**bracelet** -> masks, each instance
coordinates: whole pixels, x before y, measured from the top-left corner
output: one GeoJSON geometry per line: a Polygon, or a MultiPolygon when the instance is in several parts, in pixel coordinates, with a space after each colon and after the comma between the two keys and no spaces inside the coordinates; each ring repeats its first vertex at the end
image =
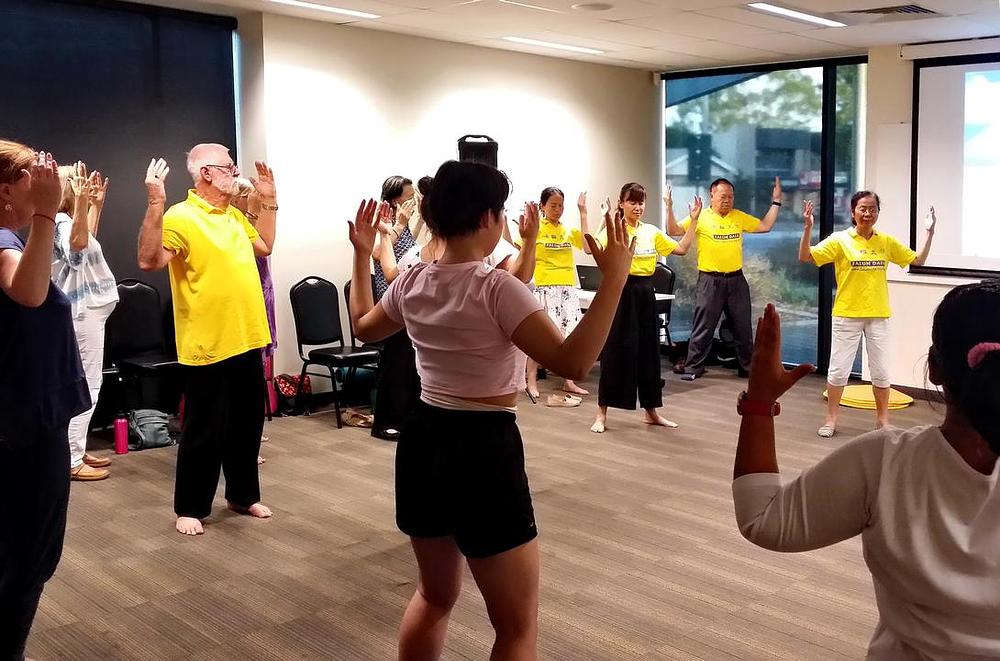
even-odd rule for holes
{"type": "Polygon", "coordinates": [[[771,204],[773,206],[782,207],[782,203],[779,201],[772,201],[771,204]]]}
{"type": "Polygon", "coordinates": [[[262,201],[260,205],[263,210],[274,212],[276,212],[279,208],[277,204],[271,205],[263,202],[262,201]]]}
{"type": "Polygon", "coordinates": [[[41,217],[51,221],[55,226],[56,222],[54,218],[44,214],[39,213],[35,213],[32,217],[33,218],[37,217],[41,217]]]}
{"type": "Polygon", "coordinates": [[[248,219],[254,221],[258,220],[258,215],[252,212],[248,211],[247,211],[245,215],[248,219]]]}

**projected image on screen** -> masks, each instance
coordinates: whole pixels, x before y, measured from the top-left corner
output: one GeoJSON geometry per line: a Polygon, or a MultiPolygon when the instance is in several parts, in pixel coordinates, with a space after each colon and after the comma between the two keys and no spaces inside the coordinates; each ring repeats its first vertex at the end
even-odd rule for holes
{"type": "Polygon", "coordinates": [[[918,244],[923,238],[924,217],[931,205],[935,207],[939,223],[926,265],[930,269],[973,277],[1000,274],[1000,216],[995,201],[1000,190],[1000,56],[993,55],[980,58],[945,58],[915,62],[916,81],[919,87],[914,110],[916,141],[912,146],[915,163],[913,178],[915,201],[911,212],[918,244]]]}
{"type": "Polygon", "coordinates": [[[984,194],[1000,185],[1000,115],[997,111],[1000,106],[1000,70],[983,72],[966,72],[965,79],[964,167],[962,235],[962,251],[964,255],[1000,259],[1000,220],[992,213],[987,212],[982,202],[984,194]]]}

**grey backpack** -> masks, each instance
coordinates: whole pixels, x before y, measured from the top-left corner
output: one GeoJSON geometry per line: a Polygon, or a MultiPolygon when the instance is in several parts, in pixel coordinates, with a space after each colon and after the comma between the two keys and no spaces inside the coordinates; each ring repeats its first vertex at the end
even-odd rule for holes
{"type": "Polygon", "coordinates": [[[176,443],[169,435],[167,414],[156,410],[146,409],[140,409],[129,412],[128,416],[129,438],[128,445],[130,450],[141,450],[175,445],[176,443]]]}

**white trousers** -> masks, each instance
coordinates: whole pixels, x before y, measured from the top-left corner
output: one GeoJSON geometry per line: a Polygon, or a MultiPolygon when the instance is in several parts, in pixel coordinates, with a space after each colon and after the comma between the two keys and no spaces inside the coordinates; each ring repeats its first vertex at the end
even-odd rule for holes
{"type": "Polygon", "coordinates": [[[69,424],[68,434],[70,450],[71,468],[76,468],[82,463],[86,450],[87,437],[90,423],[96,406],[103,379],[102,373],[104,356],[105,324],[116,304],[115,302],[96,308],[82,308],[80,316],[74,319],[74,328],[92,402],[91,409],[73,418],[69,424]]]}
{"type": "Polygon", "coordinates": [[[827,381],[830,385],[838,387],[846,386],[850,377],[859,344],[864,336],[872,385],[879,388],[890,388],[888,364],[889,328],[888,318],[851,318],[834,316],[832,320],[832,338],[830,362],[827,381]]]}

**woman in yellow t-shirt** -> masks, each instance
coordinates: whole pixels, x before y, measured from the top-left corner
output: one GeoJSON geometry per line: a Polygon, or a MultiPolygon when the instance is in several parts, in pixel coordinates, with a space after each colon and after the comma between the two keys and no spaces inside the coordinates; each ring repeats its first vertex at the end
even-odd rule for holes
{"type": "Polygon", "coordinates": [[[880,198],[872,191],[858,191],[851,198],[852,228],[835,232],[815,246],[809,246],[813,224],[813,203],[806,200],[803,213],[804,227],[799,249],[800,261],[820,266],[834,263],[837,290],[833,313],[831,351],[828,375],[828,403],[826,421],[817,431],[820,437],[829,438],[835,434],[840,402],[850,376],[861,337],[865,338],[877,415],[877,427],[887,426],[890,385],[887,359],[889,306],[887,276],[887,269],[890,262],[903,267],[925,264],[934,232],[936,220],[933,206],[927,216],[925,241],[918,254],[891,235],[874,230],[880,211],[880,198]]]}
{"type": "MultiPolygon", "coordinates": [[[[543,190],[540,197],[540,209],[542,216],[536,241],[536,258],[533,281],[536,287],[534,294],[556,326],[567,337],[579,322],[581,313],[579,297],[575,288],[576,283],[574,249],[584,249],[583,235],[589,232],[587,225],[586,194],[582,192],[577,200],[580,214],[580,228],[570,228],[561,223],[564,207],[565,194],[557,187],[548,187],[543,190]]],[[[534,401],[539,397],[537,381],[537,364],[529,358],[527,362],[527,392],[534,401]]],[[[562,390],[575,395],[586,395],[590,393],[566,378],[562,390]]]]}
{"type": "MultiPolygon", "coordinates": [[[[697,231],[697,220],[702,208],[701,198],[696,197],[690,209],[691,222],[679,244],[655,226],[641,221],[645,209],[646,189],[638,183],[629,183],[622,186],[615,216],[626,219],[628,233],[633,240],[633,257],[629,276],[622,293],[616,314],[601,356],[598,402],[599,411],[590,431],[601,433],[605,432],[608,407],[635,411],[637,396],[644,413],[643,420],[646,424],[673,427],[677,424],[661,416],[658,411],[662,404],[659,343],[654,290],[652,278],[658,258],[672,254],[685,255],[697,231]]],[[[606,230],[601,230],[595,240],[601,245],[606,245],[606,230]]],[[[610,201],[606,201],[605,226],[610,222],[610,201]]]]}

